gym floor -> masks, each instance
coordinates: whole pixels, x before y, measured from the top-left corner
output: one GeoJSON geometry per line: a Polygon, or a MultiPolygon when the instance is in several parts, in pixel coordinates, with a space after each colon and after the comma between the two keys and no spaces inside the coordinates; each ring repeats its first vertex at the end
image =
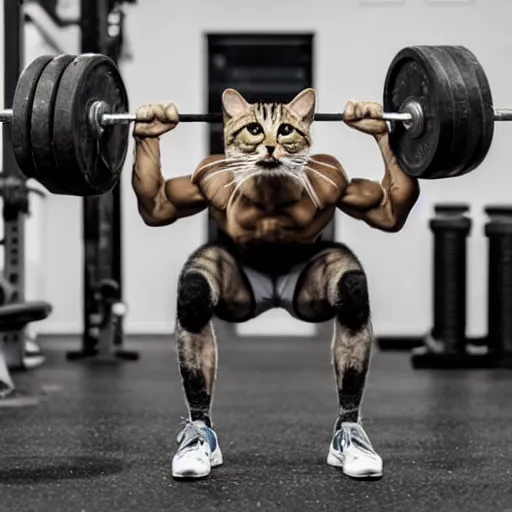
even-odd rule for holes
{"type": "Polygon", "coordinates": [[[426,512],[512,511],[512,432],[511,371],[412,371],[407,354],[378,352],[375,348],[364,404],[366,430],[385,463],[384,477],[377,481],[352,481],[324,463],[336,414],[336,401],[328,342],[291,339],[219,340],[219,367],[213,417],[226,462],[203,481],[175,482],[170,475],[170,461],[185,408],[172,340],[146,338],[127,343],[127,348],[140,350],[141,360],[113,366],[95,366],[66,361],[64,351],[78,346],[73,340],[42,341],[48,359],[45,365],[31,372],[14,374],[20,400],[1,410],[0,491],[2,512],[177,511],[359,511],[426,512]],[[31,397],[39,397],[39,404],[19,406],[31,397]]]}

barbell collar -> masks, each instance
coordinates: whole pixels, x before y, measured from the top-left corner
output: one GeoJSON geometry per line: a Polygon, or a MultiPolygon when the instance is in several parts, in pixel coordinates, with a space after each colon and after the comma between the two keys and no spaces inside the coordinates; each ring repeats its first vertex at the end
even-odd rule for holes
{"type": "Polygon", "coordinates": [[[11,122],[13,115],[13,111],[12,109],[9,109],[5,110],[1,110],[0,113],[0,123],[11,122]]]}
{"type": "Polygon", "coordinates": [[[495,109],[494,110],[494,120],[497,121],[511,121],[512,119],[512,109],[497,108],[495,109]]]}

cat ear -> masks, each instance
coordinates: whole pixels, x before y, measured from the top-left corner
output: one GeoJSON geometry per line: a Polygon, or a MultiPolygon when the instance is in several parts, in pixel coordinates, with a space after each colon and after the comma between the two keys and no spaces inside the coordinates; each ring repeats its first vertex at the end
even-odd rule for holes
{"type": "Polygon", "coordinates": [[[297,116],[301,119],[307,120],[309,122],[313,121],[316,104],[316,94],[315,90],[311,88],[307,88],[297,94],[293,100],[287,104],[287,108],[294,112],[297,116]]]}
{"type": "Polygon", "coordinates": [[[250,104],[246,101],[240,93],[234,89],[229,88],[224,91],[222,95],[222,104],[224,112],[224,118],[226,119],[239,117],[244,115],[248,113],[251,108],[250,104]]]}

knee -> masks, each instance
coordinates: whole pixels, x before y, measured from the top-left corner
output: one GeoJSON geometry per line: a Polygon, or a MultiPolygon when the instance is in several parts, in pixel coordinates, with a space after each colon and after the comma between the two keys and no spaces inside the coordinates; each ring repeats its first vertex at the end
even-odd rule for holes
{"type": "Polygon", "coordinates": [[[366,276],[362,270],[352,270],[344,273],[338,282],[338,292],[337,315],[339,321],[341,325],[348,328],[352,331],[360,331],[367,323],[370,315],[369,296],[366,276]]]}
{"type": "Polygon", "coordinates": [[[180,280],[178,288],[177,313],[178,320],[182,328],[190,332],[197,333],[201,331],[208,323],[212,317],[214,310],[211,289],[209,284],[205,277],[199,273],[193,272],[183,274],[180,280]]]}

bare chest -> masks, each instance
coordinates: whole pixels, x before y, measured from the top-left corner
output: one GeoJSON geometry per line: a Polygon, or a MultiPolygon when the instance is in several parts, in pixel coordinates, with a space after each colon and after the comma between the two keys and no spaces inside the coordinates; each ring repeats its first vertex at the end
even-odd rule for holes
{"type": "Polygon", "coordinates": [[[248,229],[255,228],[259,225],[271,225],[282,228],[291,229],[307,226],[317,214],[317,209],[304,190],[283,186],[266,187],[247,187],[226,207],[226,216],[232,222],[236,222],[240,227],[248,229]]]}
{"type": "Polygon", "coordinates": [[[210,201],[212,214],[222,230],[226,232],[234,239],[242,243],[255,241],[268,242],[308,242],[315,239],[331,218],[340,190],[339,184],[329,179],[318,182],[317,175],[307,176],[301,180],[280,176],[253,177],[240,183],[230,172],[212,173],[199,182],[202,191],[210,201]]]}

